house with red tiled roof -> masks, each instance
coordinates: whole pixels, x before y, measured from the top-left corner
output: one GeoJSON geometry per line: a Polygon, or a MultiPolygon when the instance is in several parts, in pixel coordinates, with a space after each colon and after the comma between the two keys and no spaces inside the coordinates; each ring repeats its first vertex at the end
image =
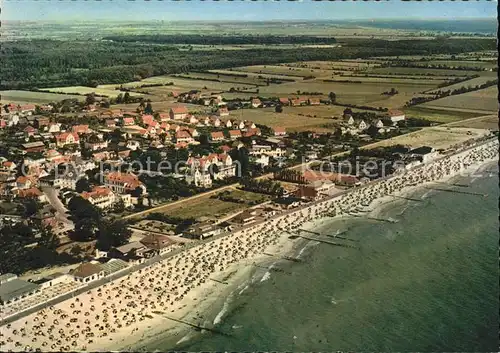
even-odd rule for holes
{"type": "Polygon", "coordinates": [[[241,138],[242,136],[241,131],[239,130],[229,130],[229,135],[230,139],[231,139],[235,140],[233,139],[241,138]]]}
{"type": "Polygon", "coordinates": [[[23,131],[26,137],[29,137],[34,136],[37,130],[33,127],[29,125],[23,130],[23,131]]]}
{"type": "Polygon", "coordinates": [[[286,131],[285,128],[281,127],[274,127],[273,130],[275,136],[284,136],[286,135],[286,131]]]}
{"type": "Polygon", "coordinates": [[[2,168],[3,170],[7,170],[12,171],[16,169],[17,167],[15,163],[11,161],[4,161],[2,164],[2,168]]]}
{"type": "Polygon", "coordinates": [[[388,115],[393,123],[396,123],[400,121],[404,121],[405,119],[405,114],[403,111],[397,110],[389,110],[388,113],[388,115]]]}
{"type": "Polygon", "coordinates": [[[210,135],[210,141],[214,142],[218,142],[226,140],[225,139],[224,135],[222,131],[218,131],[216,132],[212,132],[210,135]]]}
{"type": "Polygon", "coordinates": [[[244,137],[261,136],[261,130],[258,128],[251,128],[246,130],[243,134],[244,137]]]}
{"type": "Polygon", "coordinates": [[[72,131],[73,133],[82,134],[86,134],[91,132],[89,128],[89,125],[74,125],[76,126],[72,126],[72,131]]]}
{"type": "Polygon", "coordinates": [[[279,100],[280,104],[284,106],[288,106],[290,103],[289,98],[287,97],[283,97],[279,98],[279,100]]]}
{"type": "Polygon", "coordinates": [[[320,105],[320,99],[318,98],[309,98],[308,101],[309,105],[320,105]]]}
{"type": "Polygon", "coordinates": [[[182,142],[188,143],[189,144],[193,142],[194,140],[189,131],[185,130],[180,130],[176,132],[175,137],[177,143],[182,142]]]}
{"type": "Polygon", "coordinates": [[[160,121],[162,122],[170,120],[170,115],[165,113],[160,113],[159,116],[160,121]]]}
{"type": "Polygon", "coordinates": [[[111,172],[105,175],[104,185],[113,191],[119,193],[124,193],[136,190],[137,188],[141,188],[144,195],[146,192],[146,188],[144,185],[135,174],[129,173],[115,172],[111,172]]]}
{"type": "Polygon", "coordinates": [[[169,115],[171,119],[176,120],[181,120],[186,118],[188,114],[189,113],[187,108],[186,107],[181,105],[181,106],[172,107],[169,112],[169,115]]]}
{"type": "Polygon", "coordinates": [[[153,250],[157,255],[161,255],[166,253],[170,251],[174,248],[175,242],[166,236],[162,235],[154,234],[148,234],[139,242],[149,249],[153,250]]]}
{"type": "Polygon", "coordinates": [[[61,133],[57,135],[56,136],[56,141],[57,147],[63,147],[67,145],[74,144],[78,144],[80,140],[78,134],[73,132],[64,132],[66,133],[61,133]]]}
{"type": "Polygon", "coordinates": [[[130,126],[135,124],[135,122],[134,118],[130,117],[125,117],[123,118],[122,119],[122,125],[125,126],[130,126]]]}
{"type": "Polygon", "coordinates": [[[17,197],[25,199],[36,199],[40,202],[46,202],[46,198],[44,194],[37,188],[35,187],[30,187],[32,188],[24,189],[18,189],[16,192],[17,197]]]}
{"type": "Polygon", "coordinates": [[[154,115],[144,115],[140,118],[142,119],[142,124],[146,126],[152,125],[155,120],[153,116],[154,115]]]}

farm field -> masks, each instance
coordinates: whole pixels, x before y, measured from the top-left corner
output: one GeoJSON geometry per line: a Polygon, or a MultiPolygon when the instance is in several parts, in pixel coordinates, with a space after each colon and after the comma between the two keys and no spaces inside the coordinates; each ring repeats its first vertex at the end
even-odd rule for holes
{"type": "MultiPolygon", "coordinates": [[[[45,88],[41,90],[54,93],[59,93],[59,92],[71,94],[74,93],[82,95],[93,93],[97,95],[109,97],[115,97],[119,94],[124,92],[114,89],[99,87],[99,86],[95,88],[91,87],[77,86],[72,86],[68,87],[63,87],[45,88]]],[[[131,96],[142,96],[142,94],[131,92],[130,93],[131,96]]]]}
{"type": "Polygon", "coordinates": [[[498,120],[498,115],[494,114],[495,115],[488,115],[470,119],[460,121],[451,123],[446,126],[461,127],[471,128],[484,129],[489,129],[493,131],[499,131],[498,120]]]}
{"type": "Polygon", "coordinates": [[[300,131],[311,130],[319,132],[333,130],[327,126],[335,122],[334,117],[340,117],[345,108],[338,106],[324,106],[312,107],[309,106],[305,107],[283,107],[283,113],[275,113],[274,108],[254,109],[243,109],[231,112],[230,117],[245,120],[250,120],[257,124],[263,124],[271,127],[278,126],[286,128],[288,132],[295,131],[300,131]]]}
{"type": "Polygon", "coordinates": [[[498,112],[498,90],[497,86],[493,86],[478,91],[468,92],[463,94],[445,97],[440,99],[423,104],[424,107],[443,109],[453,110],[474,111],[487,113],[490,112],[498,112]]]}
{"type": "Polygon", "coordinates": [[[303,79],[299,77],[293,77],[282,75],[263,74],[251,72],[238,71],[236,70],[229,69],[227,70],[208,70],[208,72],[216,74],[224,75],[225,74],[244,74],[249,76],[247,77],[256,77],[260,76],[264,78],[270,78],[290,80],[294,80],[298,81],[303,79]]]}
{"type": "Polygon", "coordinates": [[[330,76],[331,74],[331,70],[320,70],[314,69],[287,66],[283,65],[260,65],[240,67],[236,67],[235,70],[245,72],[249,72],[269,74],[273,75],[275,74],[294,77],[298,77],[315,76],[315,77],[330,76]]]}
{"type": "Polygon", "coordinates": [[[74,98],[82,101],[86,99],[84,96],[65,94],[50,93],[40,92],[36,92],[17,90],[5,90],[0,92],[0,100],[2,104],[12,103],[21,104],[31,103],[34,104],[41,104],[61,101],[61,100],[74,98]]]}
{"type": "Polygon", "coordinates": [[[430,146],[436,149],[446,149],[456,144],[465,142],[470,139],[477,138],[488,133],[488,130],[483,129],[479,129],[456,127],[427,127],[415,132],[410,133],[405,135],[401,135],[394,138],[380,141],[376,144],[372,144],[368,147],[371,148],[389,146],[400,144],[416,148],[422,146],[430,146]]]}
{"type": "Polygon", "coordinates": [[[377,82],[355,83],[333,82],[327,82],[316,80],[308,80],[294,83],[285,83],[278,85],[272,85],[260,88],[260,95],[275,96],[296,96],[299,90],[303,96],[305,92],[319,92],[323,93],[322,98],[326,98],[330,92],[335,92],[337,96],[337,102],[344,103],[363,105],[382,106],[389,103],[389,107],[396,107],[401,106],[413,96],[423,91],[437,87],[434,82],[427,84],[416,84],[414,82],[394,84],[390,82],[377,82]],[[400,93],[392,97],[381,94],[389,90],[394,87],[400,93]]]}
{"type": "MultiPolygon", "coordinates": [[[[462,87],[466,87],[470,86],[472,87],[486,83],[488,81],[496,79],[496,74],[491,76],[492,72],[486,72],[483,74],[480,75],[482,76],[454,84],[447,86],[439,88],[434,89],[437,90],[451,90],[458,89],[462,87]]],[[[435,90],[430,90],[433,91],[435,90]]]]}
{"type": "Polygon", "coordinates": [[[488,69],[496,67],[496,63],[486,61],[468,60],[437,60],[433,61],[427,61],[422,64],[426,64],[438,65],[455,66],[459,66],[474,67],[474,68],[478,67],[486,69],[488,69]]]}
{"type": "Polygon", "coordinates": [[[460,121],[477,117],[483,115],[482,113],[466,112],[445,110],[443,109],[435,109],[423,107],[420,105],[404,108],[403,109],[407,117],[422,118],[433,122],[440,123],[448,123],[460,121]]]}
{"type": "MultiPolygon", "coordinates": [[[[251,89],[258,85],[266,86],[265,80],[258,78],[258,75],[255,75],[247,77],[238,77],[229,75],[225,75],[216,73],[211,73],[193,72],[181,75],[184,77],[191,77],[192,79],[203,78],[201,79],[212,80],[215,82],[228,83],[234,86],[238,86],[242,89],[247,88],[251,89]]],[[[204,82],[206,80],[198,80],[204,82]]]]}
{"type": "Polygon", "coordinates": [[[411,75],[426,75],[428,74],[433,75],[444,76],[463,77],[470,76],[479,73],[476,71],[456,70],[446,69],[432,69],[424,68],[402,67],[385,67],[381,68],[375,68],[370,70],[369,73],[378,74],[388,74],[411,75]]]}

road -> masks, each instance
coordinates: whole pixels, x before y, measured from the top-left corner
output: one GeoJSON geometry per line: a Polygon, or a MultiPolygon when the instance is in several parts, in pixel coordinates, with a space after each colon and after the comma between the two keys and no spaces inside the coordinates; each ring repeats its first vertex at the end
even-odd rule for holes
{"type": "Polygon", "coordinates": [[[56,212],[55,216],[57,221],[64,224],[64,229],[58,231],[61,232],[74,229],[74,223],[66,217],[68,211],[64,205],[61,201],[58,196],[58,190],[51,187],[42,187],[43,192],[47,198],[51,206],[55,208],[56,212]]]}

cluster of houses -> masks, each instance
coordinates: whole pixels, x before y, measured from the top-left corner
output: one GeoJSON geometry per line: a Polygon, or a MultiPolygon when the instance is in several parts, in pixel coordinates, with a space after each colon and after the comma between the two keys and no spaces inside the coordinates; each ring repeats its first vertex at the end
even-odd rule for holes
{"type": "Polygon", "coordinates": [[[388,117],[390,120],[392,125],[385,125],[382,119],[375,119],[370,122],[368,122],[362,119],[354,119],[351,109],[345,109],[343,115],[344,121],[340,128],[342,134],[348,133],[352,135],[360,135],[365,133],[370,127],[370,126],[374,126],[379,134],[387,133],[395,129],[398,122],[405,120],[405,116],[404,112],[397,110],[390,110],[388,113],[388,117]]]}

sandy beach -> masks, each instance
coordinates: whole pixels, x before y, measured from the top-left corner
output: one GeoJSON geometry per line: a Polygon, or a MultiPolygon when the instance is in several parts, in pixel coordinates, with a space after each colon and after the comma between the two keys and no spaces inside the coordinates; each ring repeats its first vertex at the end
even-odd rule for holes
{"type": "Polygon", "coordinates": [[[494,139],[454,155],[448,156],[393,177],[360,187],[338,196],[310,203],[303,207],[286,211],[276,216],[270,216],[264,221],[235,231],[230,234],[190,248],[167,259],[54,306],[46,308],[3,327],[0,334],[0,349],[6,351],[33,351],[37,349],[44,351],[104,351],[121,349],[137,345],[139,341],[145,342],[160,333],[168,332],[174,334],[187,326],[166,317],[198,323],[198,314],[203,312],[233,284],[246,275],[254,263],[270,261],[270,257],[263,253],[279,255],[289,253],[297,242],[289,239],[290,233],[302,228],[315,228],[323,217],[337,217],[348,216],[359,207],[369,204],[370,209],[374,210],[384,203],[395,198],[386,195],[402,195],[424,184],[445,180],[465,170],[472,170],[480,165],[495,159],[498,154],[498,140],[494,139]]]}

